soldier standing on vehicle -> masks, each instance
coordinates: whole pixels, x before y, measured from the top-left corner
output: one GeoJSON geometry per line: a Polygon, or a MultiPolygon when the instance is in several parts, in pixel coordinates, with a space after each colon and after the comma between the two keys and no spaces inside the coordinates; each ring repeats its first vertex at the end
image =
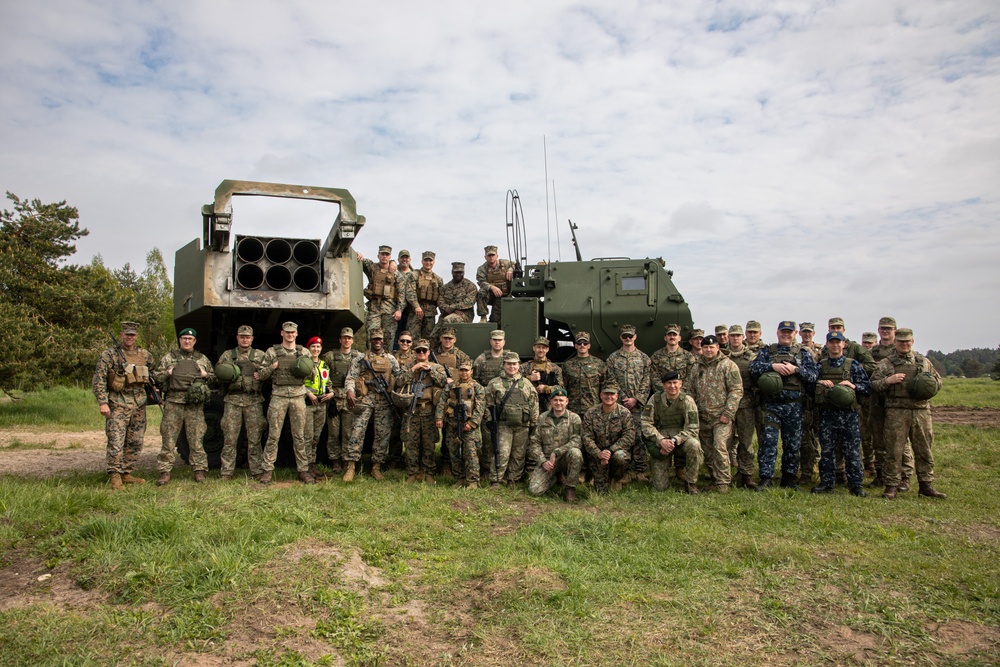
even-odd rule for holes
{"type": "Polygon", "coordinates": [[[575,487],[579,482],[583,463],[582,442],[582,422],[580,416],[567,409],[569,399],[564,387],[555,387],[550,396],[550,409],[540,414],[537,427],[532,431],[529,442],[529,458],[540,463],[529,476],[528,490],[532,495],[541,496],[557,483],[559,476],[563,475],[564,501],[571,503],[576,501],[575,487]]]}
{"type": "Polygon", "coordinates": [[[221,425],[224,442],[221,454],[221,466],[220,477],[225,481],[231,480],[235,469],[237,454],[237,444],[241,430],[245,425],[247,437],[247,455],[250,474],[257,479],[264,473],[264,463],[262,435],[265,424],[259,372],[264,364],[264,352],[251,347],[254,339],[252,326],[244,325],[237,329],[237,348],[223,352],[216,366],[217,377],[225,386],[224,409],[221,425]],[[229,381],[222,374],[227,365],[238,370],[238,375],[229,369],[233,380],[229,381]]]}
{"type": "MultiPolygon", "coordinates": [[[[619,402],[631,413],[633,420],[633,432],[638,433],[641,428],[641,412],[651,392],[650,375],[651,363],[649,357],[636,347],[636,328],[628,323],[620,327],[620,336],[622,347],[609,355],[606,361],[607,375],[608,381],[617,385],[619,402]]],[[[648,453],[640,438],[633,438],[630,459],[634,478],[639,481],[647,481],[648,453]]]]}
{"type": "Polygon", "coordinates": [[[347,404],[345,381],[352,364],[357,358],[362,357],[362,353],[352,349],[354,340],[354,330],[349,327],[343,327],[340,333],[339,348],[326,353],[323,358],[330,372],[329,385],[332,395],[327,423],[328,436],[327,443],[327,450],[331,465],[332,472],[338,474],[343,471],[342,464],[345,451],[352,433],[354,421],[354,413],[347,404]]]}
{"type": "Polygon", "coordinates": [[[390,342],[394,340],[398,322],[401,320],[405,294],[405,285],[399,285],[398,272],[391,267],[392,247],[385,245],[379,247],[377,263],[365,258],[358,252],[358,257],[362,262],[364,272],[369,278],[368,286],[363,290],[368,302],[366,325],[368,330],[380,329],[390,342]]]}
{"type": "Polygon", "coordinates": [[[440,434],[435,423],[436,400],[446,385],[446,375],[442,365],[429,361],[430,345],[428,339],[420,338],[414,344],[415,361],[409,368],[405,368],[400,378],[399,386],[412,394],[411,402],[404,410],[402,432],[406,456],[406,483],[421,481],[431,485],[435,484],[435,448],[440,434]]]}
{"type": "Polygon", "coordinates": [[[563,377],[562,370],[547,357],[550,347],[549,340],[544,337],[537,337],[533,346],[534,358],[526,364],[523,373],[535,388],[539,395],[539,411],[548,411],[549,403],[549,398],[553,390],[558,387],[563,387],[563,377]]]}
{"type": "Polygon", "coordinates": [[[314,364],[313,373],[305,379],[305,385],[307,389],[306,400],[306,415],[304,435],[309,463],[309,471],[317,479],[326,477],[317,467],[317,446],[327,419],[327,409],[333,397],[330,382],[330,370],[325,361],[321,359],[322,347],[322,339],[318,337],[311,337],[308,342],[307,346],[314,364]]]}
{"type": "Polygon", "coordinates": [[[456,478],[456,486],[464,485],[469,489],[477,489],[480,476],[480,455],[482,447],[480,429],[485,409],[485,389],[472,378],[472,362],[467,358],[459,362],[455,381],[447,385],[436,406],[436,427],[443,429],[442,443],[447,441],[451,461],[450,466],[456,478]]]}
{"type": "Polygon", "coordinates": [[[565,387],[569,398],[569,409],[582,416],[586,411],[600,403],[600,389],[605,380],[606,368],[604,361],[590,354],[591,342],[589,332],[581,331],[576,334],[574,343],[576,354],[561,365],[565,387]]]}
{"type": "Polygon", "coordinates": [[[478,294],[478,290],[475,283],[465,278],[465,264],[461,262],[452,262],[452,280],[442,286],[439,302],[439,308],[441,315],[440,324],[467,323],[474,321],[474,309],[476,305],[478,294]]]}
{"type": "Polygon", "coordinates": [[[728,492],[731,481],[731,469],[728,448],[732,435],[734,419],[743,395],[743,381],[737,364],[720,353],[718,340],[713,334],[702,339],[702,354],[692,370],[688,388],[697,405],[699,416],[699,437],[709,471],[710,485],[707,490],[720,493],[728,492]]]}
{"type": "Polygon", "coordinates": [[[161,487],[169,482],[176,453],[176,443],[182,429],[186,432],[189,448],[189,461],[192,467],[195,482],[202,482],[209,467],[203,441],[206,430],[204,404],[212,396],[209,386],[215,379],[213,367],[206,356],[194,350],[196,331],[192,328],[184,328],[178,336],[179,348],[169,353],[162,358],[153,375],[158,385],[167,387],[161,426],[161,450],[157,458],[160,476],[156,483],[161,487]]]}
{"type": "Polygon", "coordinates": [[[600,404],[592,408],[582,417],[583,447],[586,452],[595,488],[598,493],[620,490],[629,465],[636,435],[633,419],[628,409],[618,403],[618,387],[609,379],[602,388],[600,404]]]}
{"type": "Polygon", "coordinates": [[[490,442],[484,442],[484,448],[489,448],[488,458],[491,464],[490,477],[491,487],[497,488],[506,476],[507,486],[514,486],[520,479],[524,471],[530,429],[537,424],[539,414],[537,393],[528,380],[520,375],[520,360],[516,352],[505,352],[503,364],[503,374],[491,380],[484,391],[487,409],[491,411],[488,421],[496,425],[497,432],[495,443],[491,432],[490,442]]]}
{"type": "Polygon", "coordinates": [[[730,442],[729,453],[731,465],[734,461],[738,471],[736,484],[752,490],[757,488],[753,477],[755,461],[754,435],[757,405],[757,397],[753,388],[749,368],[756,355],[744,344],[743,326],[735,324],[730,327],[729,335],[730,347],[728,358],[736,364],[740,371],[743,388],[743,393],[734,420],[733,437],[730,442]]]}
{"type": "Polygon", "coordinates": [[[380,482],[383,478],[382,468],[387,458],[394,410],[391,401],[390,393],[402,372],[397,359],[383,350],[384,334],[380,329],[370,329],[368,335],[370,350],[355,360],[345,380],[345,386],[348,404],[351,409],[360,404],[360,410],[355,419],[353,431],[344,456],[346,467],[343,481],[352,482],[359,470],[365,434],[369,420],[374,419],[375,436],[372,455],[372,477],[380,482]]]}
{"type": "Polygon", "coordinates": [[[679,324],[668,324],[665,328],[665,346],[653,353],[650,358],[651,364],[650,378],[651,394],[662,389],[659,379],[668,371],[676,370],[683,384],[687,382],[691,369],[694,365],[696,360],[695,356],[680,346],[681,336],[681,328],[679,324]]]}
{"type": "Polygon", "coordinates": [[[434,332],[438,305],[443,284],[443,279],[433,271],[435,260],[435,252],[425,250],[422,254],[422,266],[420,270],[415,272],[411,280],[418,301],[418,305],[406,326],[414,337],[430,339],[434,332]]]}
{"type": "Polygon", "coordinates": [[[411,265],[411,254],[407,249],[399,250],[395,271],[397,289],[400,296],[401,316],[399,320],[396,333],[392,339],[388,339],[386,349],[394,349],[396,343],[401,334],[399,327],[412,327],[412,322],[417,317],[416,312],[420,307],[417,298],[414,279],[416,274],[411,265]]]}
{"type": "Polygon", "coordinates": [[[92,382],[93,392],[99,404],[99,412],[106,420],[106,464],[112,490],[124,490],[123,484],[142,484],[145,480],[131,475],[143,446],[146,423],[146,388],[154,361],[150,353],[136,344],[139,324],[135,322],[122,322],[119,344],[103,351],[98,360],[92,382]]]}
{"type": "Polygon", "coordinates": [[[683,465],[683,479],[687,493],[694,495],[699,493],[696,484],[700,467],[703,461],[703,450],[698,438],[699,428],[699,414],[695,401],[682,390],[682,382],[677,370],[668,370],[661,377],[662,390],[654,394],[644,407],[641,420],[641,434],[650,456],[650,479],[652,487],[660,492],[669,488],[671,468],[676,468],[679,473],[683,465]]]}
{"type": "Polygon", "coordinates": [[[482,322],[486,322],[487,307],[490,307],[488,322],[500,323],[501,319],[501,306],[502,298],[510,295],[513,276],[513,264],[508,260],[498,258],[496,245],[485,246],[485,263],[478,267],[476,275],[476,280],[479,287],[479,293],[477,301],[477,309],[482,322]]]}

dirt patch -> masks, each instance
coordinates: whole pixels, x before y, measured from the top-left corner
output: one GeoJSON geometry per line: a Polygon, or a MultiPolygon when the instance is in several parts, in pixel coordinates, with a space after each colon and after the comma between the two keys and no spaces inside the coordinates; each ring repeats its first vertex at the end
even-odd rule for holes
{"type": "Polygon", "coordinates": [[[510,535],[515,533],[522,528],[534,522],[543,512],[543,506],[536,502],[517,501],[510,504],[516,508],[517,513],[510,517],[507,522],[494,528],[492,535],[498,537],[510,535]]]}
{"type": "Polygon", "coordinates": [[[966,425],[995,428],[1000,427],[1000,409],[965,406],[932,406],[932,416],[935,423],[946,424],[966,425]]]}
{"type": "Polygon", "coordinates": [[[926,626],[926,630],[933,637],[939,652],[951,656],[958,656],[989,655],[995,657],[1000,657],[1000,629],[969,622],[953,620],[939,625],[926,626]]]}
{"type": "Polygon", "coordinates": [[[554,593],[567,590],[567,585],[558,574],[540,567],[530,567],[523,570],[508,570],[494,573],[489,578],[474,585],[473,591],[487,600],[493,600],[510,592],[519,597],[535,594],[550,595],[554,593]]]}
{"type": "Polygon", "coordinates": [[[70,573],[68,565],[60,565],[53,569],[46,567],[40,560],[30,557],[18,550],[4,554],[4,565],[0,570],[0,611],[38,604],[44,604],[63,609],[89,609],[104,603],[105,599],[102,594],[81,588],[70,573]]]}
{"type": "Polygon", "coordinates": [[[859,663],[863,664],[876,658],[878,654],[878,650],[881,642],[875,635],[854,630],[846,626],[837,626],[825,631],[816,631],[816,640],[824,649],[844,658],[850,658],[859,663]]]}
{"type": "MultiPolygon", "coordinates": [[[[80,472],[103,472],[106,468],[105,450],[107,445],[104,431],[29,432],[14,430],[1,430],[0,435],[0,474],[36,477],[47,477],[80,472]],[[37,449],[22,448],[36,445],[37,449]]],[[[144,441],[144,447],[136,466],[137,471],[156,470],[156,457],[161,445],[159,433],[147,431],[144,441]]]]}

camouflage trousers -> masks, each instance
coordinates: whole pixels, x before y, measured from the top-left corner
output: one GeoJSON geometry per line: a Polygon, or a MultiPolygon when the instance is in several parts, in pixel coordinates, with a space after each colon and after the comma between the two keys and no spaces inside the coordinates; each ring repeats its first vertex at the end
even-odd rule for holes
{"type": "Polygon", "coordinates": [[[912,447],[918,482],[934,482],[933,437],[933,429],[930,408],[911,409],[887,407],[886,412],[884,434],[886,449],[886,456],[882,470],[886,486],[898,486],[901,481],[901,470],[908,437],[912,447]]]}
{"type": "Polygon", "coordinates": [[[613,452],[607,465],[603,465],[599,460],[592,460],[588,462],[595,489],[599,493],[607,493],[611,483],[622,479],[628,470],[631,457],[630,453],[624,449],[613,452]]]}
{"type": "Polygon", "coordinates": [[[402,430],[403,440],[405,448],[406,471],[408,475],[415,475],[422,474],[432,476],[436,473],[435,450],[440,435],[435,423],[435,418],[432,406],[428,404],[418,406],[416,413],[409,413],[404,416],[402,430]]]}
{"type": "Polygon", "coordinates": [[[331,462],[335,462],[343,458],[353,430],[355,414],[347,408],[345,399],[335,399],[337,410],[329,410],[327,422],[327,452],[331,462]]]}
{"type": "Polygon", "coordinates": [[[370,331],[376,328],[380,328],[383,332],[387,347],[391,345],[395,338],[398,323],[393,317],[394,310],[384,311],[384,309],[392,307],[391,303],[380,300],[377,302],[373,301],[369,301],[366,319],[366,331],[370,331]]]}
{"type": "Polygon", "coordinates": [[[263,472],[264,459],[262,445],[262,435],[265,424],[262,402],[258,400],[247,405],[240,405],[226,402],[221,423],[224,442],[221,454],[221,474],[230,476],[234,472],[237,455],[237,446],[242,427],[246,427],[248,466],[252,475],[257,476],[263,472]]]}
{"type": "Polygon", "coordinates": [[[106,466],[108,474],[116,472],[123,474],[132,472],[143,447],[146,425],[146,404],[139,406],[133,400],[126,404],[109,403],[111,413],[106,419],[106,426],[105,430],[107,439],[106,456],[106,466]]]}
{"type": "Polygon", "coordinates": [[[372,463],[384,464],[388,453],[389,441],[392,430],[393,414],[390,406],[385,399],[377,395],[369,394],[362,399],[360,412],[355,416],[353,430],[343,457],[344,461],[357,462],[361,460],[365,436],[369,421],[373,419],[375,436],[373,446],[372,463]]]}
{"type": "Polygon", "coordinates": [[[800,445],[800,469],[801,473],[812,475],[820,456],[820,448],[818,428],[818,417],[813,400],[809,399],[803,406],[802,433],[800,445]]]}
{"type": "Polygon", "coordinates": [[[191,405],[180,403],[166,402],[160,428],[161,438],[161,450],[157,458],[158,472],[171,472],[176,456],[176,442],[183,428],[186,435],[189,447],[189,462],[194,471],[208,471],[208,462],[203,443],[206,427],[203,404],[191,405]]]}
{"type": "Polygon", "coordinates": [[[423,338],[430,340],[435,330],[435,325],[437,314],[437,307],[433,304],[426,304],[422,303],[421,306],[424,314],[422,317],[418,317],[415,312],[410,315],[406,323],[406,327],[411,333],[414,339],[423,338]]]}
{"type": "Polygon", "coordinates": [[[306,416],[306,409],[303,396],[272,396],[267,414],[267,420],[269,427],[268,436],[264,450],[264,471],[273,471],[277,455],[279,441],[286,414],[288,418],[297,470],[301,472],[308,470],[309,463],[306,440],[304,436],[306,416]]]}
{"type": "Polygon", "coordinates": [[[729,444],[729,450],[730,464],[735,459],[738,474],[753,475],[755,464],[755,455],[756,451],[754,446],[755,416],[756,409],[754,405],[747,406],[738,408],[733,421],[733,436],[729,444]]]}
{"type": "Polygon", "coordinates": [[[650,482],[652,487],[658,491],[663,491],[669,488],[671,483],[671,473],[674,468],[683,469],[684,477],[686,481],[693,484],[697,482],[700,467],[703,462],[703,455],[702,446],[699,440],[695,438],[689,438],[676,446],[674,452],[664,458],[650,457],[649,462],[650,482]],[[678,465],[683,457],[683,465],[678,465]]]}
{"type": "Polygon", "coordinates": [[[499,425],[498,450],[499,469],[495,464],[493,457],[489,457],[491,466],[489,476],[491,483],[498,483],[507,480],[515,482],[519,482],[524,472],[530,430],[528,426],[522,425],[510,425],[501,421],[499,425]]]}
{"type": "Polygon", "coordinates": [[[304,438],[306,446],[307,457],[310,464],[315,464],[317,459],[317,446],[322,434],[323,428],[327,420],[327,404],[323,403],[313,406],[310,401],[306,406],[306,414],[304,430],[304,438]]]}
{"type": "Polygon", "coordinates": [[[481,448],[480,429],[473,427],[468,431],[458,432],[456,423],[446,423],[442,442],[447,441],[452,472],[456,478],[465,480],[474,483],[478,482],[480,478],[480,454],[481,448]]]}
{"type": "Polygon", "coordinates": [[[495,295],[488,287],[481,288],[477,296],[477,305],[476,309],[480,317],[486,316],[489,307],[489,316],[488,321],[492,323],[500,323],[501,319],[501,308],[502,298],[495,295]]]}
{"type": "Polygon", "coordinates": [[[871,397],[864,397],[860,399],[860,418],[862,463],[865,469],[874,466],[874,452],[872,439],[871,416],[871,397]]]}
{"type": "Polygon", "coordinates": [[[443,315],[440,319],[440,324],[468,323],[473,321],[473,317],[462,311],[457,311],[447,315],[443,315]]]}
{"type": "Polygon", "coordinates": [[[732,422],[725,424],[720,421],[718,415],[705,414],[704,417],[699,416],[699,438],[708,472],[709,482],[714,485],[724,485],[728,486],[731,482],[731,472],[728,448],[733,432],[733,426],[732,422]]]}
{"type": "Polygon", "coordinates": [[[645,474],[649,468],[649,455],[644,441],[641,435],[641,414],[642,410],[641,406],[637,406],[637,410],[632,413],[634,432],[636,436],[633,441],[630,453],[630,469],[636,474],[645,474]]]}
{"type": "Polygon", "coordinates": [[[836,477],[836,453],[838,448],[843,454],[848,487],[852,489],[860,489],[863,485],[864,474],[860,451],[861,439],[859,413],[854,410],[819,409],[817,414],[822,452],[820,464],[820,479],[823,485],[834,486],[836,477]]]}
{"type": "MultiPolygon", "coordinates": [[[[872,400],[870,419],[874,464],[877,473],[884,475],[887,452],[886,413],[886,409],[883,396],[876,395],[872,400]]],[[[904,446],[900,466],[902,475],[908,479],[914,475],[914,449],[908,440],[904,446]]]]}
{"type": "Polygon", "coordinates": [[[802,404],[795,402],[784,403],[768,402],[764,406],[765,416],[764,437],[759,447],[758,456],[759,475],[762,480],[774,478],[779,438],[779,433],[782,441],[782,453],[781,470],[782,474],[797,475],[799,467],[799,450],[802,434],[802,404]]]}
{"type": "Polygon", "coordinates": [[[564,452],[562,456],[558,456],[552,471],[546,471],[541,464],[537,465],[528,478],[528,491],[533,495],[539,496],[544,494],[556,484],[562,474],[565,488],[575,488],[579,482],[580,474],[583,464],[583,455],[581,449],[571,448],[564,452]]]}

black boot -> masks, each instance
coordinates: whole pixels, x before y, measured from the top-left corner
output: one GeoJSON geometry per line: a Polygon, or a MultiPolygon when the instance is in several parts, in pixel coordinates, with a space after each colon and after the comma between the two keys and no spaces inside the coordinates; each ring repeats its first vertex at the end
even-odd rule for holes
{"type": "Polygon", "coordinates": [[[770,489],[772,486],[773,481],[771,477],[762,477],[754,490],[760,492],[770,489]]]}
{"type": "Polygon", "coordinates": [[[830,494],[834,492],[834,484],[821,483],[820,485],[816,486],[811,489],[811,493],[816,494],[830,494]]]}

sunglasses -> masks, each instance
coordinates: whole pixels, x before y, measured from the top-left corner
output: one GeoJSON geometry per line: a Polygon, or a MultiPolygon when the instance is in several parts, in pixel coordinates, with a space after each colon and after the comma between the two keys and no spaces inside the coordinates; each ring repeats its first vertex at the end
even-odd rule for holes
{"type": "Polygon", "coordinates": [[[401,344],[410,344],[414,341],[406,339],[405,339],[400,339],[398,342],[401,344]]]}
{"type": "Polygon", "coordinates": [[[588,346],[592,343],[585,341],[576,341],[574,344],[577,346],[588,346]]]}
{"type": "Polygon", "coordinates": [[[626,333],[619,336],[623,339],[630,339],[634,338],[634,334],[630,334],[626,333]]]}

